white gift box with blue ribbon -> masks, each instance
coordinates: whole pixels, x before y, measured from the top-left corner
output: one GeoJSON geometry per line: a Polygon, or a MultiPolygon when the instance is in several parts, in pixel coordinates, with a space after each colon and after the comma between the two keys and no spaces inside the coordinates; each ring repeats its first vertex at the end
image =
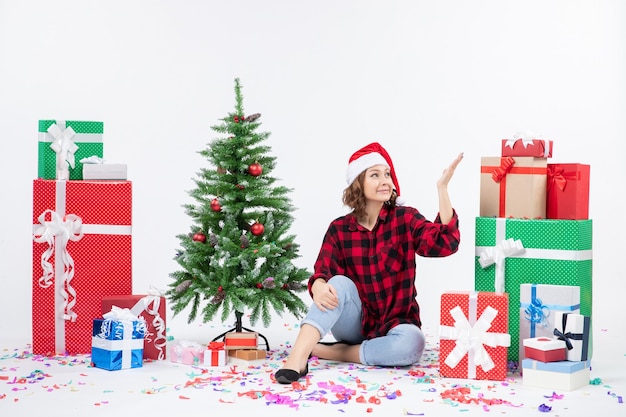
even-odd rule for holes
{"type": "Polygon", "coordinates": [[[135,316],[127,309],[121,309],[114,306],[111,312],[106,314],[101,318],[93,319],[92,347],[91,360],[92,366],[108,370],[118,370],[143,367],[143,359],[144,338],[146,333],[146,324],[144,320],[135,316]]]}
{"type": "Polygon", "coordinates": [[[557,312],[576,313],[580,312],[580,286],[540,284],[520,284],[520,291],[519,337],[519,350],[520,360],[524,358],[524,353],[523,340],[539,337],[543,337],[554,338],[553,332],[556,326],[555,323],[557,312]]]}
{"type": "Polygon", "coordinates": [[[568,361],[549,362],[545,363],[540,361],[527,358],[521,361],[522,365],[522,381],[523,385],[550,389],[551,390],[559,390],[572,391],[584,386],[589,385],[590,379],[590,368],[591,364],[589,360],[576,362],[568,361]]]}

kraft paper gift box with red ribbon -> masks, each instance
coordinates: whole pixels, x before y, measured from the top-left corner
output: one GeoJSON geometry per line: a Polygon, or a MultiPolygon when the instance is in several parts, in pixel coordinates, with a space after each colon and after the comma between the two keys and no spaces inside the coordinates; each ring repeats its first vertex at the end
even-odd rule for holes
{"type": "Polygon", "coordinates": [[[522,284],[527,283],[580,286],[580,313],[591,317],[592,303],[592,220],[554,220],[546,219],[538,220],[491,218],[477,217],[476,221],[475,234],[475,275],[474,290],[480,291],[508,292],[511,308],[509,312],[509,331],[511,335],[511,346],[509,350],[509,360],[519,361],[520,290],[522,284]]]}
{"type": "Polygon", "coordinates": [[[551,219],[587,220],[589,216],[590,165],[575,163],[560,163],[558,164],[548,164],[547,179],[547,207],[546,217],[551,219]]]}
{"type": "Polygon", "coordinates": [[[169,358],[171,362],[199,366],[204,363],[204,359],[206,347],[196,342],[188,340],[179,340],[169,344],[169,358]]]}
{"type": "Polygon", "coordinates": [[[565,342],[556,338],[542,337],[531,338],[523,339],[524,355],[525,358],[536,360],[543,362],[553,362],[562,361],[567,359],[567,351],[565,342]]]}
{"type": "Polygon", "coordinates": [[[144,320],[131,313],[128,309],[113,308],[109,312],[104,314],[102,318],[93,319],[91,366],[108,370],[117,370],[143,367],[143,353],[144,339],[146,328],[144,320]]]}
{"type": "Polygon", "coordinates": [[[520,285],[519,331],[519,344],[520,360],[525,357],[523,343],[524,340],[539,337],[553,338],[553,333],[555,326],[555,319],[557,311],[563,312],[580,313],[580,286],[570,285],[530,284],[526,283],[520,285]]]}
{"type": "Polygon", "coordinates": [[[590,361],[583,361],[573,362],[569,361],[547,362],[543,362],[526,358],[522,362],[522,381],[523,385],[549,389],[553,391],[572,391],[582,387],[588,385],[590,381],[590,361]]]}
{"type": "Polygon", "coordinates": [[[113,306],[124,308],[128,308],[133,314],[144,319],[146,323],[146,331],[143,355],[143,359],[156,360],[161,360],[166,359],[167,352],[166,325],[166,298],[155,291],[154,294],[136,295],[116,295],[103,297],[101,303],[101,308],[103,313],[111,310],[113,306]]]}
{"type": "Polygon", "coordinates": [[[228,356],[238,359],[249,361],[253,360],[266,359],[267,355],[267,351],[263,349],[232,349],[228,351],[228,356]]]}
{"type": "Polygon", "coordinates": [[[440,345],[440,373],[442,377],[500,381],[505,379],[508,370],[507,351],[510,341],[510,336],[508,332],[508,296],[504,293],[461,291],[443,293],[441,297],[441,307],[439,333],[440,345]]]}
{"type": "Polygon", "coordinates": [[[226,349],[230,350],[233,349],[256,349],[258,344],[258,332],[239,332],[233,331],[225,334],[224,338],[226,349]]]}
{"type": "Polygon", "coordinates": [[[579,314],[562,312],[557,312],[555,316],[555,321],[554,336],[565,342],[567,350],[567,361],[585,361],[590,359],[589,346],[591,334],[590,323],[590,317],[579,314]]]}
{"type": "Polygon", "coordinates": [[[32,321],[33,353],[46,355],[90,353],[91,348],[92,319],[102,317],[101,300],[104,296],[118,294],[131,294],[132,290],[132,182],[72,181],[36,179],[33,185],[33,248],[32,321]]]}
{"type": "Polygon", "coordinates": [[[553,145],[553,141],[549,140],[534,138],[516,136],[512,139],[501,139],[501,156],[506,157],[527,157],[548,158],[552,157],[553,145]]]}
{"type": "Polygon", "coordinates": [[[479,216],[484,217],[504,217],[537,219],[546,217],[547,163],[547,158],[521,157],[481,157],[480,193],[479,197],[480,203],[479,216]]]}
{"type": "Polygon", "coordinates": [[[225,342],[213,341],[208,344],[208,345],[204,353],[204,365],[209,366],[223,366],[227,364],[227,352],[225,349],[225,342]]]}
{"type": "Polygon", "coordinates": [[[103,122],[96,121],[56,120],[39,120],[38,125],[38,179],[52,179],[79,180],[83,179],[82,159],[94,156],[103,157],[103,122]]]}

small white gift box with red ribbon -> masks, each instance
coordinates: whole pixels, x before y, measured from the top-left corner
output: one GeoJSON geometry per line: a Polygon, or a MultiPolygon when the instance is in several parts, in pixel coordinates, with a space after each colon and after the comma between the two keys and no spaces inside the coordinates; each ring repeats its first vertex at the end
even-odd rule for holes
{"type": "Polygon", "coordinates": [[[206,350],[204,354],[204,365],[209,366],[223,366],[227,364],[227,352],[225,348],[225,342],[213,341],[208,344],[208,345],[206,350]]]}

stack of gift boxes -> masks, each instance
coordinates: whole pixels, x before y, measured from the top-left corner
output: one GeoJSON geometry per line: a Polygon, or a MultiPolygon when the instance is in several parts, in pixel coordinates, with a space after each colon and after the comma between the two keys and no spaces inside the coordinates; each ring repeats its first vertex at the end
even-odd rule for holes
{"type": "Polygon", "coordinates": [[[579,163],[549,163],[553,149],[553,141],[528,137],[515,137],[501,140],[501,155],[497,157],[482,157],[480,176],[480,210],[476,222],[474,292],[443,294],[441,302],[440,343],[442,376],[450,377],[503,380],[511,363],[520,366],[524,385],[572,390],[588,383],[591,354],[592,262],[592,223],[588,216],[590,166],[579,163]],[[510,335],[509,345],[503,334],[510,335]]]}
{"type": "Polygon", "coordinates": [[[33,184],[33,248],[32,325],[33,353],[44,355],[69,354],[91,354],[95,366],[111,370],[142,366],[142,359],[163,359],[165,355],[165,298],[160,295],[132,295],[132,183],[126,179],[126,166],[122,164],[105,164],[103,157],[103,121],[40,120],[38,131],[38,174],[33,184]],[[122,308],[127,314],[117,315],[112,311],[122,308]],[[129,320],[129,313],[136,319],[129,320]]]}
{"type": "Polygon", "coordinates": [[[262,349],[258,349],[258,333],[249,331],[232,331],[223,334],[223,341],[219,341],[220,337],[212,341],[206,346],[194,341],[186,340],[178,340],[171,344],[169,348],[169,356],[171,362],[198,366],[222,366],[228,363],[229,357],[251,361],[249,360],[266,359],[267,350],[262,349]]]}
{"type": "MultiPolygon", "coordinates": [[[[166,299],[160,291],[152,290],[140,295],[132,294],[132,182],[128,181],[126,165],[104,163],[103,121],[40,120],[38,131],[38,175],[33,184],[33,250],[32,323],[33,353],[42,355],[91,354],[93,367],[114,370],[141,367],[146,360],[164,360],[167,355],[166,320],[166,299]]],[[[183,341],[172,343],[170,354],[173,362],[213,366],[225,365],[229,356],[250,360],[265,358],[266,351],[257,349],[256,332],[234,332],[225,337],[225,342],[214,341],[206,345],[183,341]]]]}

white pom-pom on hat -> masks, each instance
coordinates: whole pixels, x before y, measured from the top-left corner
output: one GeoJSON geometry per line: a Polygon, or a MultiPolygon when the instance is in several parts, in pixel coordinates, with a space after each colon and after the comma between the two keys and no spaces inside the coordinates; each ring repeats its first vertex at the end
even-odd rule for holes
{"type": "Polygon", "coordinates": [[[400,190],[392,160],[386,150],[377,142],[372,142],[357,151],[350,157],[346,175],[347,184],[349,185],[364,171],[373,166],[381,164],[389,167],[393,186],[397,195],[396,204],[400,205],[404,204],[404,199],[400,197],[400,190]]]}

